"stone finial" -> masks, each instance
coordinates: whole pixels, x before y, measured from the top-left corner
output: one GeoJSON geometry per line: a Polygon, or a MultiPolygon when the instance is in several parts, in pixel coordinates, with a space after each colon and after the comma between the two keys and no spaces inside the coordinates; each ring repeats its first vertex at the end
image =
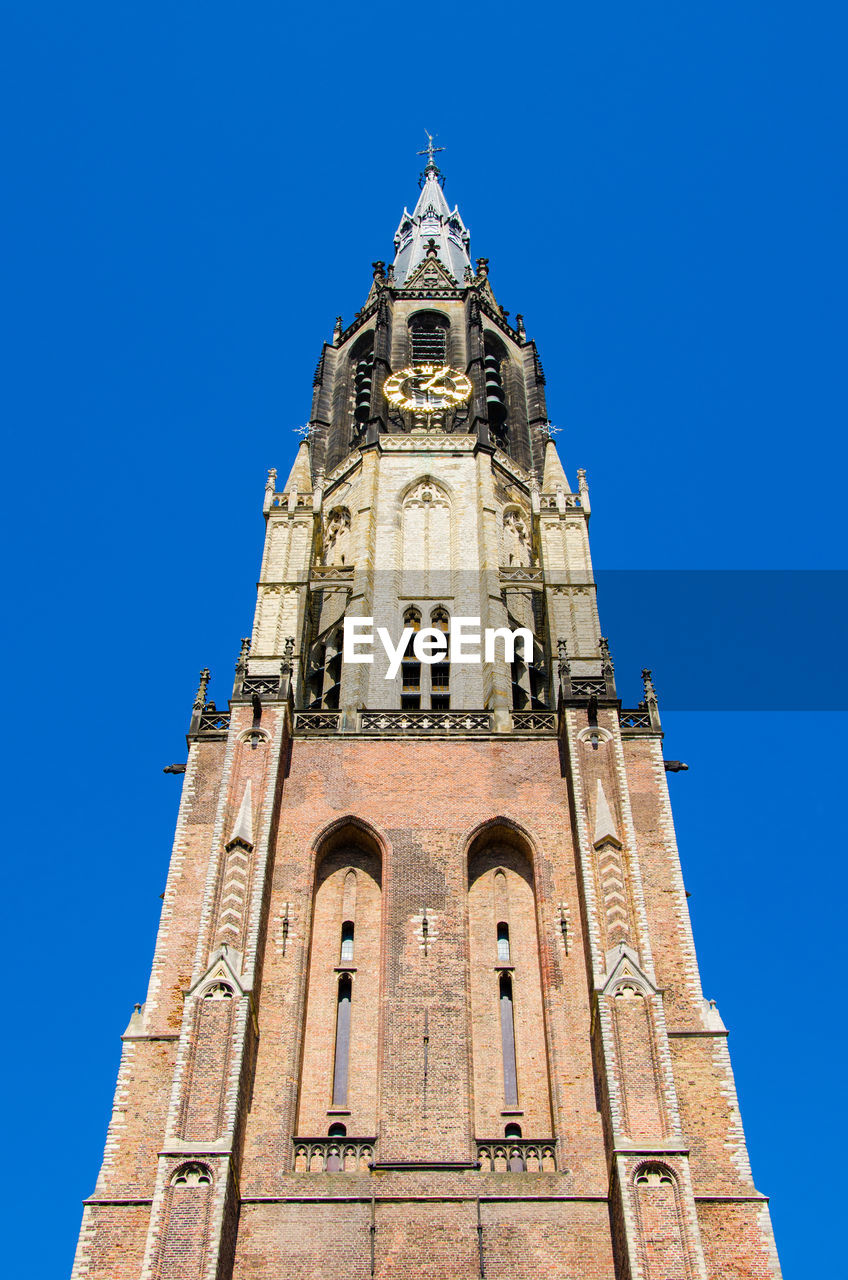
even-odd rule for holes
{"type": "Polygon", "coordinates": [[[294,637],[289,636],[284,639],[283,656],[283,660],[281,666],[281,673],[291,673],[293,663],[295,642],[294,637]]]}
{"type": "Polygon", "coordinates": [[[246,670],[248,657],[250,649],[250,637],[243,637],[241,640],[240,650],[235,669],[237,675],[243,675],[246,670]]]}
{"type": "Polygon", "coordinates": [[[611,658],[608,639],[602,636],[599,639],[599,645],[604,673],[608,672],[611,674],[614,670],[614,665],[611,658]]]}
{"type": "Polygon", "coordinates": [[[526,341],[526,333],[523,316],[521,313],[516,313],[516,330],[520,341],[526,341]]]}
{"type": "Polygon", "coordinates": [[[277,472],[275,468],[270,468],[267,473],[263,505],[263,511],[267,513],[271,509],[276,488],[277,472]]]}
{"type": "Polygon", "coordinates": [[[474,278],[472,269],[470,265],[466,265],[464,272],[464,283],[468,285],[472,284],[474,278]]]}
{"type": "Polygon", "coordinates": [[[343,328],[341,315],[336,317],[333,335],[333,345],[337,347],[341,343],[343,328]]]}
{"type": "Polygon", "coordinates": [[[489,271],[489,259],[486,257],[479,257],[476,259],[477,273],[478,277],[487,278],[489,271]]]}
{"type": "Polygon", "coordinates": [[[385,262],[381,260],[378,260],[372,263],[373,276],[375,280],[384,280],[386,275],[386,267],[385,262]]]}
{"type": "Polygon", "coordinates": [[[561,669],[566,672],[570,672],[570,665],[568,660],[567,647],[567,641],[560,637],[557,642],[558,661],[561,669]]]}
{"type": "Polygon", "coordinates": [[[387,285],[392,286],[395,282],[395,271],[394,264],[391,264],[387,270],[386,281],[387,285]]]}
{"type": "Polygon", "coordinates": [[[210,678],[210,670],[207,668],[201,669],[198,689],[194,701],[193,708],[196,712],[203,710],[206,704],[207,695],[210,678]]]}
{"type": "Polygon", "coordinates": [[[577,469],[578,487],[581,507],[588,517],[591,512],[591,506],[588,486],[585,469],[577,469]]]}
{"type": "Polygon", "coordinates": [[[650,714],[651,728],[655,731],[661,731],[661,725],[657,694],[652,679],[652,673],[650,669],[644,668],[642,674],[644,693],[644,705],[650,714]]]}

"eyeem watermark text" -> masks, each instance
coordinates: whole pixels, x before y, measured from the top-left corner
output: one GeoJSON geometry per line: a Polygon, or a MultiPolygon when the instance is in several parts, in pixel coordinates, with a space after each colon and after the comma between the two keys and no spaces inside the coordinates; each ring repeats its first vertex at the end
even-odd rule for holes
{"type": "MultiPolygon", "coordinates": [[[[396,645],[387,627],[376,627],[376,637],[389,659],[385,679],[394,679],[410,646],[416,660],[429,665],[447,660],[452,664],[477,664],[495,661],[497,641],[502,642],[504,662],[514,662],[517,641],[521,641],[523,661],[530,663],[533,656],[533,636],[528,628],[481,628],[481,617],[452,617],[449,635],[439,628],[404,628],[396,645]]],[[[343,662],[373,664],[375,637],[373,617],[355,616],[343,618],[343,662]]]]}

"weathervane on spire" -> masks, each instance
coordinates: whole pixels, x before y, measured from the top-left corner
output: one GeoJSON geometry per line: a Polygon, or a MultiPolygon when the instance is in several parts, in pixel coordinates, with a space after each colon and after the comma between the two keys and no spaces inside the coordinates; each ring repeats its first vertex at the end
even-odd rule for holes
{"type": "Polygon", "coordinates": [[[425,129],[426,136],[428,137],[428,147],[416,153],[420,156],[427,155],[428,161],[425,172],[435,171],[438,175],[440,172],[434,160],[434,154],[446,150],[441,146],[434,146],[434,135],[432,135],[425,129]]]}

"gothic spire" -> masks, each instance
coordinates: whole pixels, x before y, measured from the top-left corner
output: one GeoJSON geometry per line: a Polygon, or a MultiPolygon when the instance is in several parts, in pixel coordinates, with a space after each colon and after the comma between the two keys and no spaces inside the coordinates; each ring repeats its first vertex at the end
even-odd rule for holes
{"type": "Polygon", "coordinates": [[[456,206],[451,210],[445,198],[443,190],[444,177],[433,159],[434,151],[443,149],[434,147],[429,133],[429,144],[425,153],[429,157],[422,179],[422,190],[412,215],[405,206],[394,240],[396,251],[394,266],[394,283],[401,289],[427,255],[432,240],[438,258],[460,286],[464,283],[466,269],[471,267],[469,253],[470,237],[456,206]]]}

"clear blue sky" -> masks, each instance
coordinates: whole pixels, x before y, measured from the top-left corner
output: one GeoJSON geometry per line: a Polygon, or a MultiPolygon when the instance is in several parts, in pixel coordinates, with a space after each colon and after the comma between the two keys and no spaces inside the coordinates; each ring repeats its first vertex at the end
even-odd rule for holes
{"type": "MultiPolygon", "coordinates": [[[[4,316],[8,637],[6,746],[11,757],[5,916],[9,1045],[5,1057],[8,1270],[34,1279],[65,1274],[100,1161],[124,1026],[146,986],[181,783],[160,769],[185,757],[184,737],[199,666],[213,667],[214,695],[224,702],[240,637],[249,631],[263,530],[260,507],[266,467],[285,471],[309,410],[312,370],[339,311],[348,321],[364,301],[374,258],[388,258],[401,207],[415,199],[425,127],[439,134],[448,182],[504,307],[523,312],[548,374],[549,406],[568,473],[589,469],[595,563],[605,570],[845,570],[845,9],[836,3],[462,4],[447,6],[172,3],[30,3],[6,7],[2,48],[4,316]]],[[[834,1273],[844,1265],[839,1137],[844,1129],[844,1028],[831,993],[840,980],[845,715],[826,708],[843,664],[844,597],[767,614],[758,637],[720,610],[713,656],[691,658],[692,680],[714,684],[716,711],[669,711],[667,753],[692,767],[670,780],[705,987],[727,1022],[757,1186],[769,1195],[787,1278],[834,1273]],[[744,669],[756,644],[773,674],[770,710],[747,711],[744,669]]],[[[626,697],[636,698],[639,665],[653,665],[659,691],[681,685],[673,653],[640,650],[641,619],[600,599],[626,697]]]]}

